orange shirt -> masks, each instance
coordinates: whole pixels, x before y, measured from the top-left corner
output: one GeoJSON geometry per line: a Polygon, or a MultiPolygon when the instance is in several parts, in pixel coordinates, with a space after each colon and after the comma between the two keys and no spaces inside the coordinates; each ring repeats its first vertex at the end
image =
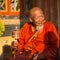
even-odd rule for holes
{"type": "MultiPolygon", "coordinates": [[[[18,49],[19,53],[24,46],[24,49],[27,50],[29,45],[31,45],[33,49],[32,49],[31,53],[32,51],[31,55],[32,54],[37,51],[40,53],[42,53],[44,51],[45,47],[44,40],[44,36],[48,31],[53,32],[54,32],[54,33],[59,40],[59,38],[55,27],[52,23],[48,22],[45,22],[44,25],[42,32],[40,32],[36,38],[34,38],[36,39],[26,45],[25,47],[25,45],[33,33],[31,28],[31,24],[29,23],[23,24],[25,25],[21,28],[20,33],[20,35],[18,47],[18,49]]],[[[60,45],[58,43],[60,42],[58,42],[57,45],[60,45]]]]}

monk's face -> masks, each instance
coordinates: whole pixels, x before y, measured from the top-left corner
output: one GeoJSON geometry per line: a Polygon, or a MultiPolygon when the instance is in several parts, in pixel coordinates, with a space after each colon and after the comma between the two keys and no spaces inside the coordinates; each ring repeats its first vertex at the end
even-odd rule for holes
{"type": "Polygon", "coordinates": [[[37,26],[39,26],[42,22],[44,20],[44,16],[42,11],[40,10],[34,10],[36,11],[32,12],[32,22],[37,26]]]}

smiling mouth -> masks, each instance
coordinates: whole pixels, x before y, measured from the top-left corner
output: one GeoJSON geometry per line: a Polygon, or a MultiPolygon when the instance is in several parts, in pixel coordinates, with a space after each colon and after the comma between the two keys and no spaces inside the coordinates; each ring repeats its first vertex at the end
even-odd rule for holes
{"type": "Polygon", "coordinates": [[[35,22],[36,25],[40,25],[40,26],[45,22],[47,21],[43,20],[42,22],[35,22]]]}
{"type": "Polygon", "coordinates": [[[34,24],[39,24],[40,26],[41,22],[37,23],[37,22],[34,24]]]}

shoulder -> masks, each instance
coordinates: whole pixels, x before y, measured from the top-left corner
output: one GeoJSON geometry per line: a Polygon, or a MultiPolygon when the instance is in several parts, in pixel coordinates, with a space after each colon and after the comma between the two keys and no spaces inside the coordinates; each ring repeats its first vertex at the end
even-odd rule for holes
{"type": "Polygon", "coordinates": [[[25,23],[21,28],[20,30],[26,30],[30,28],[31,24],[29,23],[25,23]]]}
{"type": "Polygon", "coordinates": [[[56,28],[55,25],[51,22],[45,22],[44,27],[45,29],[49,31],[53,31],[57,29],[56,28]]]}
{"type": "Polygon", "coordinates": [[[47,27],[55,27],[55,25],[51,22],[46,21],[44,25],[47,27]]]}
{"type": "Polygon", "coordinates": [[[28,23],[25,23],[22,27],[22,28],[26,28],[30,26],[32,24],[28,23]]]}

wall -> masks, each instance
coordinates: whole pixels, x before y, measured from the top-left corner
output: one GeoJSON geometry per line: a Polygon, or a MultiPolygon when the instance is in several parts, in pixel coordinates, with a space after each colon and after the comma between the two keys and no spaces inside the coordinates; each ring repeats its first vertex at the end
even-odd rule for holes
{"type": "Polygon", "coordinates": [[[37,0],[37,6],[41,7],[43,9],[45,16],[46,20],[50,21],[56,26],[59,36],[60,34],[60,0],[37,0]]]}
{"type": "Polygon", "coordinates": [[[16,25],[19,30],[20,28],[20,19],[4,19],[2,20],[5,26],[5,31],[3,35],[4,36],[11,36],[12,35],[12,31],[17,28],[16,27],[16,25]]]}
{"type": "Polygon", "coordinates": [[[57,5],[58,17],[58,31],[60,37],[60,0],[57,0],[57,5]]]}

